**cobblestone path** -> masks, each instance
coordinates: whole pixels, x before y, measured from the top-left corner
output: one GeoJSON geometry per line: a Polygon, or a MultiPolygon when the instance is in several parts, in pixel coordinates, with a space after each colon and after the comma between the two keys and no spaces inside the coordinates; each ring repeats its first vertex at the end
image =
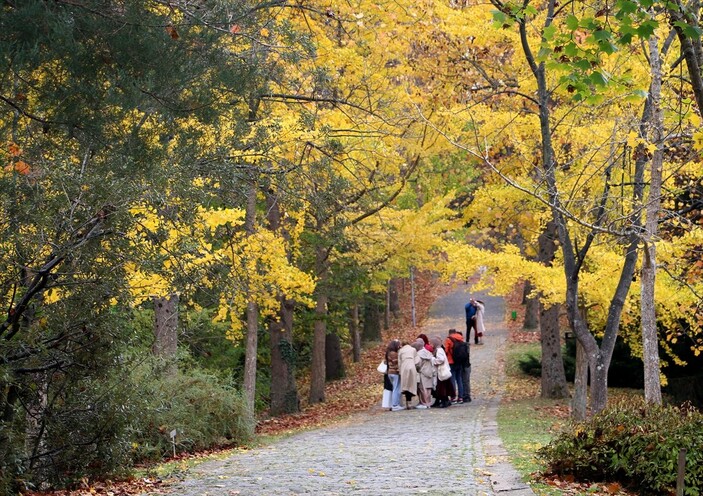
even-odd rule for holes
{"type": "MultiPolygon", "coordinates": [[[[484,345],[471,347],[473,402],[441,409],[388,412],[379,408],[354,416],[343,423],[294,435],[265,447],[234,454],[226,459],[203,463],[194,469],[189,479],[171,487],[170,494],[184,496],[225,495],[364,495],[415,494],[438,495],[518,495],[532,494],[504,462],[495,425],[495,412],[502,382],[502,370],[499,358],[507,332],[502,324],[505,312],[502,299],[475,293],[486,305],[484,345]],[[495,476],[508,473],[509,478],[495,476]]],[[[467,286],[459,285],[454,291],[438,299],[430,311],[430,317],[419,332],[444,337],[451,326],[465,332],[463,305],[470,294],[467,286]]]]}

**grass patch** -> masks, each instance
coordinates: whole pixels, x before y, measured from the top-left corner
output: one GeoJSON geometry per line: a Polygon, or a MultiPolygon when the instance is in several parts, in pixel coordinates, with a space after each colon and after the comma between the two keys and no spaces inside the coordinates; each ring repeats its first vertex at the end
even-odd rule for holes
{"type": "Polygon", "coordinates": [[[529,482],[536,495],[552,496],[564,493],[555,488],[541,482],[530,482],[545,466],[536,456],[537,451],[552,440],[556,432],[566,420],[568,416],[568,400],[550,400],[540,398],[540,379],[529,376],[520,369],[519,362],[529,356],[540,356],[540,343],[510,343],[505,354],[506,389],[497,416],[499,434],[512,463],[524,480],[529,482]]]}

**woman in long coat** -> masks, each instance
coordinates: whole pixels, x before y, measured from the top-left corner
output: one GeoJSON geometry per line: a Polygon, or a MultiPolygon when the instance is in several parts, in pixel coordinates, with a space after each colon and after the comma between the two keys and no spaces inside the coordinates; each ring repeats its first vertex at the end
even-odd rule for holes
{"type": "Polygon", "coordinates": [[[410,410],[410,402],[412,398],[417,392],[418,375],[417,368],[420,363],[420,358],[415,348],[405,342],[398,352],[398,364],[400,376],[400,388],[406,399],[406,408],[410,410]]]}
{"type": "MultiPolygon", "coordinates": [[[[442,380],[437,377],[435,392],[436,401],[432,406],[441,408],[445,408],[451,406],[451,401],[448,399],[454,396],[454,389],[450,375],[448,379],[442,380]]],[[[435,348],[433,363],[436,369],[443,365],[448,361],[447,356],[443,347],[442,339],[438,336],[434,336],[430,341],[431,345],[435,348]]]]}
{"type": "Polygon", "coordinates": [[[418,355],[421,361],[418,372],[419,377],[418,388],[418,392],[420,404],[415,408],[429,408],[431,405],[431,395],[436,379],[436,373],[435,368],[432,362],[434,348],[428,344],[425,346],[422,339],[418,339],[414,345],[415,348],[418,349],[418,355]]]}

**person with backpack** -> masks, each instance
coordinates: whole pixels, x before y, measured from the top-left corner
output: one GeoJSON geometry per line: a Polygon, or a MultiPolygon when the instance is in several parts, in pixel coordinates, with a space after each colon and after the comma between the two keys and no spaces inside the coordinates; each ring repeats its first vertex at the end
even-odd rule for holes
{"type": "Polygon", "coordinates": [[[463,335],[455,329],[450,329],[444,343],[445,348],[452,376],[452,381],[456,395],[452,400],[453,403],[464,403],[464,369],[467,365],[469,356],[468,345],[464,339],[463,335]]]}

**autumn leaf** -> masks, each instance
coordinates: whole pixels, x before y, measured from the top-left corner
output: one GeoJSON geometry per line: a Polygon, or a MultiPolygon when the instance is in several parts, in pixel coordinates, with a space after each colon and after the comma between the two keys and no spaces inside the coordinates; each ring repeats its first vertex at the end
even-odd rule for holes
{"type": "Polygon", "coordinates": [[[239,33],[241,29],[239,25],[235,24],[233,24],[233,26],[232,24],[229,30],[231,34],[237,34],[239,33]]]}
{"type": "Polygon", "coordinates": [[[167,25],[165,29],[166,29],[166,31],[172,39],[176,40],[179,39],[179,35],[176,29],[171,25],[167,25]]]}
{"type": "Polygon", "coordinates": [[[16,157],[20,156],[22,154],[22,150],[21,149],[16,143],[12,142],[8,145],[8,150],[11,156],[16,157]]]}
{"type": "Polygon", "coordinates": [[[20,160],[13,163],[8,164],[4,169],[5,171],[10,172],[14,171],[22,175],[26,175],[30,173],[31,167],[25,162],[20,160]]]}

